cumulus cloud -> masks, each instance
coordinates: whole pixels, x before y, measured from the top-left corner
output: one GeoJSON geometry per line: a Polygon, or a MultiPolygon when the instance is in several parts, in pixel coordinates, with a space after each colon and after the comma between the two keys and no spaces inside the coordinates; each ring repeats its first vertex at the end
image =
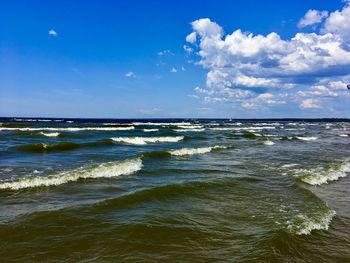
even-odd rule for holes
{"type": "Polygon", "coordinates": [[[303,100],[300,104],[300,108],[305,109],[320,108],[320,104],[318,100],[314,99],[307,99],[303,100]]]}
{"type": "Polygon", "coordinates": [[[178,70],[174,67],[170,69],[171,74],[172,73],[176,73],[177,71],[178,70]]]}
{"type": "Polygon", "coordinates": [[[301,18],[298,24],[298,27],[302,28],[304,27],[313,25],[321,23],[325,17],[326,18],[328,15],[328,11],[323,11],[313,10],[311,9],[307,11],[303,18],[301,18]]]}
{"type": "Polygon", "coordinates": [[[125,75],[126,77],[131,78],[135,78],[136,76],[136,74],[134,72],[130,71],[131,72],[127,72],[125,75]]]}
{"type": "Polygon", "coordinates": [[[215,103],[232,102],[239,103],[242,107],[251,108],[261,105],[271,106],[290,103],[294,104],[299,103],[302,109],[315,108],[328,98],[335,98],[343,95],[349,97],[346,92],[346,82],[350,81],[350,8],[347,3],[342,9],[331,12],[325,11],[309,10],[299,22],[300,27],[321,23],[319,31],[311,33],[300,32],[290,39],[283,39],[279,34],[272,32],[266,35],[257,35],[237,29],[232,34],[225,34],[222,27],[208,18],[199,19],[191,23],[193,31],[186,38],[187,42],[193,45],[192,48],[197,49],[199,59],[196,63],[207,70],[206,88],[196,88],[195,92],[203,97],[204,101],[208,103],[215,103]]]}
{"type": "Polygon", "coordinates": [[[48,31],[48,33],[50,36],[57,37],[57,32],[54,30],[52,29],[48,31]]]}

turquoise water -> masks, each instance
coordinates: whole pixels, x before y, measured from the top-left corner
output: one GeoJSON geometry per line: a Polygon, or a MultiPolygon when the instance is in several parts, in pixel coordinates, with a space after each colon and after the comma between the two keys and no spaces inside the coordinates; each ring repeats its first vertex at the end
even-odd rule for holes
{"type": "Polygon", "coordinates": [[[239,121],[221,120],[126,120],[2,119],[0,127],[0,256],[3,262],[161,262],[165,261],[192,262],[350,262],[350,180],[347,176],[350,171],[350,122],[330,120],[243,120],[239,121]]]}

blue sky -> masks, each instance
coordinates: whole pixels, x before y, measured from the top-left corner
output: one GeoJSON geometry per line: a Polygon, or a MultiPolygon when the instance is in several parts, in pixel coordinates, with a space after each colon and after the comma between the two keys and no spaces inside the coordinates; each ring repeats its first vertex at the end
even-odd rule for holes
{"type": "MultiPolygon", "coordinates": [[[[341,31],[334,29],[338,9],[341,17],[349,20],[348,27],[350,33],[350,19],[345,12],[348,4],[341,1],[199,1],[107,1],[13,1],[0,2],[0,116],[39,117],[152,118],[161,117],[232,117],[237,118],[302,117],[350,117],[349,98],[346,88],[341,85],[349,80],[350,62],[345,59],[350,48],[346,28],[341,31]],[[293,44],[291,40],[299,32],[306,34],[316,32],[318,44],[323,35],[332,33],[333,39],[327,40],[328,45],[340,42],[343,49],[333,56],[331,62],[318,62],[322,67],[322,73],[308,62],[308,75],[285,65],[293,64],[290,59],[286,63],[282,57],[295,57],[300,43],[293,44]],[[237,45],[238,38],[249,41],[259,49],[259,53],[239,53],[232,51],[237,45]],[[285,54],[279,49],[265,46],[277,41],[264,40],[274,31],[291,51],[285,54]],[[234,36],[234,42],[225,41],[226,37],[239,28],[244,35],[234,36]],[[258,65],[257,70],[268,73],[255,74],[247,69],[247,58],[250,65],[258,65]],[[282,66],[261,66],[267,63],[278,63],[282,66]],[[196,35],[196,39],[185,38],[192,32],[196,35]],[[282,70],[286,70],[283,76],[275,77],[282,70]],[[318,11],[305,16],[309,9],[318,11]],[[261,41],[254,37],[259,34],[263,36],[261,41]],[[251,40],[248,36],[249,32],[254,33],[251,40]],[[213,28],[215,35],[207,33],[213,28]],[[215,61],[221,57],[226,61],[215,61]]],[[[325,59],[321,53],[310,53],[313,58],[325,59]]],[[[241,49],[252,48],[248,42],[241,49]]]]}

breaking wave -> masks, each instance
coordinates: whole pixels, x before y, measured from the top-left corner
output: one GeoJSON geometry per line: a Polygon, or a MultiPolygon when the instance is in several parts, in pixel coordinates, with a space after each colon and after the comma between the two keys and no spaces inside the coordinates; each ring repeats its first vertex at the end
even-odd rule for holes
{"type": "Polygon", "coordinates": [[[339,179],[347,176],[347,173],[350,173],[350,161],[348,160],[344,162],[343,163],[326,168],[322,168],[318,167],[319,168],[309,170],[301,169],[296,171],[295,177],[299,179],[303,182],[312,185],[318,185],[327,184],[328,182],[335,181],[339,179]]]}
{"type": "Polygon", "coordinates": [[[188,128],[184,129],[174,129],[174,131],[179,132],[201,132],[206,130],[203,128],[191,128],[187,129],[188,128]]]}
{"type": "Polygon", "coordinates": [[[311,141],[319,139],[317,138],[319,137],[314,137],[310,136],[312,137],[307,137],[295,136],[296,139],[306,141],[311,141]]]}
{"type": "Polygon", "coordinates": [[[156,128],[154,129],[142,129],[143,132],[155,132],[160,130],[156,128]]]}
{"type": "Polygon", "coordinates": [[[210,152],[213,150],[216,150],[228,148],[225,146],[216,146],[218,145],[211,147],[192,148],[186,148],[175,150],[170,151],[168,152],[172,155],[179,156],[191,155],[198,154],[202,154],[210,152]]]}
{"type": "Polygon", "coordinates": [[[317,216],[309,216],[302,214],[297,215],[295,219],[291,222],[287,222],[289,223],[287,228],[292,232],[298,235],[306,235],[310,234],[313,230],[328,230],[330,224],[333,218],[336,214],[336,212],[332,210],[327,211],[322,214],[317,216]]]}
{"type": "Polygon", "coordinates": [[[134,130],[135,128],[134,126],[131,126],[127,127],[41,127],[35,128],[31,127],[21,128],[16,128],[0,127],[0,131],[119,131],[134,130]]]}
{"type": "Polygon", "coordinates": [[[176,136],[172,137],[168,136],[169,137],[116,137],[110,138],[115,142],[119,142],[131,144],[140,145],[144,145],[148,143],[170,142],[177,142],[184,139],[186,137],[182,136],[176,136]]]}
{"type": "Polygon", "coordinates": [[[39,134],[47,137],[57,137],[61,134],[57,132],[49,133],[40,132],[39,134]]]}
{"type": "Polygon", "coordinates": [[[71,171],[65,172],[59,174],[46,177],[42,177],[24,178],[12,181],[0,181],[0,189],[4,189],[17,190],[21,189],[28,188],[59,185],[83,179],[109,178],[118,176],[131,174],[141,170],[142,166],[142,160],[139,158],[135,159],[127,160],[119,162],[110,162],[102,164],[96,167],[90,168],[83,167],[71,171]]]}
{"type": "Polygon", "coordinates": [[[275,144],[275,143],[269,140],[265,141],[262,143],[268,146],[271,146],[275,144]]]}

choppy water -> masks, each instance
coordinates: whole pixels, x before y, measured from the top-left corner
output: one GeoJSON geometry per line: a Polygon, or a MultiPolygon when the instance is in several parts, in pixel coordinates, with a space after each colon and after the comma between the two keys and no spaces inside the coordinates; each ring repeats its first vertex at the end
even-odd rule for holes
{"type": "Polygon", "coordinates": [[[186,120],[133,121],[129,120],[74,120],[2,119],[0,127],[0,257],[2,262],[62,262],[161,262],[165,261],[190,262],[350,262],[350,175],[350,125],[349,121],[283,120],[266,121],[186,120]]]}

